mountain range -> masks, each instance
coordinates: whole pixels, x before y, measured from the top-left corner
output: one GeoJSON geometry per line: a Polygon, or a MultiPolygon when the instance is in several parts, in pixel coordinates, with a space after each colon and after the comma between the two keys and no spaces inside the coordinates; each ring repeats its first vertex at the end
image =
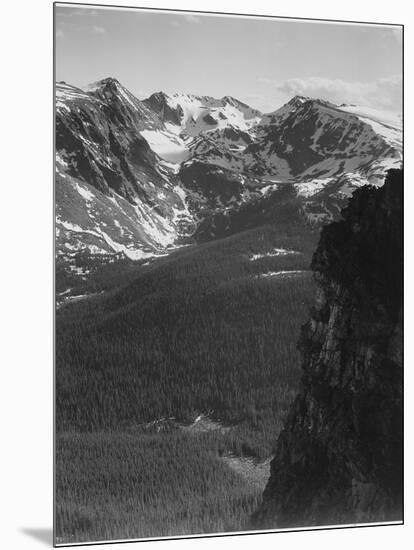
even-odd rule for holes
{"type": "Polygon", "coordinates": [[[182,246],[229,235],[259,223],[261,219],[271,218],[273,205],[281,199],[295,208],[311,226],[319,226],[335,219],[355,189],[368,183],[381,186],[387,169],[401,167],[402,158],[401,119],[395,115],[353,105],[338,105],[319,99],[296,96],[274,112],[263,113],[228,95],[219,99],[207,96],[158,92],[141,101],[114,78],[107,78],[81,89],[62,82],[56,83],[56,251],[58,260],[73,270],[74,259],[83,256],[105,259],[119,257],[146,261],[182,246]]]}

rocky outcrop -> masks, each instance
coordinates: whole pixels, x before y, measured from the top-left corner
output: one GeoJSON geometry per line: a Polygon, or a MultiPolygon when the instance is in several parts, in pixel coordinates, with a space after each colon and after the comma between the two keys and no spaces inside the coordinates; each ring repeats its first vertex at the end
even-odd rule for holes
{"type": "Polygon", "coordinates": [[[183,108],[178,104],[176,108],[172,108],[169,104],[167,95],[161,91],[156,93],[155,93],[143,101],[144,105],[145,104],[157,114],[163,122],[169,122],[173,124],[180,125],[184,116],[183,108]]]}
{"type": "Polygon", "coordinates": [[[84,90],[61,83],[56,85],[56,247],[58,256],[66,263],[71,262],[75,253],[79,262],[88,263],[88,257],[122,253],[131,260],[139,260],[176,245],[193,230],[193,219],[185,203],[185,194],[178,186],[178,181],[173,169],[155,153],[141,133],[144,128],[152,132],[163,131],[165,126],[156,113],[135,97],[115,79],[109,78],[93,83],[84,90]]]}
{"type": "Polygon", "coordinates": [[[155,128],[160,127],[161,123],[143,104],[122,87],[116,79],[105,79],[94,84],[90,90],[86,91],[60,84],[56,87],[57,104],[56,115],[56,132],[57,172],[80,179],[110,197],[113,191],[133,203],[136,196],[146,199],[150,196],[152,187],[147,181],[156,181],[161,188],[163,179],[159,172],[157,157],[139,131],[150,124],[155,128]]]}
{"type": "Polygon", "coordinates": [[[254,528],[267,528],[389,521],[402,519],[402,210],[402,171],[390,169],[383,188],[364,187],[356,191],[342,215],[342,220],[324,228],[312,262],[319,288],[317,299],[309,320],[303,328],[299,346],[303,360],[303,375],[300,390],[277,442],[276,453],[271,465],[271,474],[263,496],[263,503],[253,518],[254,528]]]}

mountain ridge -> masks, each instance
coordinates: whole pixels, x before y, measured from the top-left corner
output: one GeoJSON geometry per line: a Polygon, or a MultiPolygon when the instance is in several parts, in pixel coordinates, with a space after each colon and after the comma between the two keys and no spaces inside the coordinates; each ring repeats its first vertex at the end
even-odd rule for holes
{"type": "MultiPolygon", "coordinates": [[[[381,122],[379,115],[353,106],[336,106],[329,102],[296,96],[279,109],[267,115],[228,95],[220,98],[190,94],[168,94],[160,91],[140,101],[115,78],[108,77],[83,88],[74,87],[62,82],[56,85],[56,168],[58,229],[57,252],[62,259],[68,259],[83,251],[93,254],[124,254],[133,260],[159,254],[187,242],[206,217],[212,221],[228,211],[236,213],[247,204],[277,190],[283,185],[292,185],[297,195],[297,207],[310,224],[319,225],[334,219],[354,189],[369,183],[381,186],[386,170],[401,165],[401,133],[392,118],[387,117],[387,124],[381,122]]],[[[220,237],[213,230],[210,238],[220,237]]]]}

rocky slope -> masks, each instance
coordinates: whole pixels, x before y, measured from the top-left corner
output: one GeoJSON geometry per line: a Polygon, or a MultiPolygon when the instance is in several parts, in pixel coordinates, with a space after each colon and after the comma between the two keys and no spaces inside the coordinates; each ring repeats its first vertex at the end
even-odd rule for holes
{"type": "Polygon", "coordinates": [[[202,96],[190,94],[177,93],[170,95],[163,92],[157,92],[142,102],[156,112],[164,122],[169,122],[180,127],[180,132],[190,136],[196,136],[203,132],[218,129],[230,127],[247,131],[260,120],[261,112],[230,96],[226,96],[220,99],[209,96],[202,96]]]}
{"type": "Polygon", "coordinates": [[[158,92],[141,102],[114,78],[107,78],[81,89],[62,83],[56,85],[56,186],[57,254],[64,261],[70,261],[79,253],[97,256],[120,254],[135,260],[167,252],[198,234],[198,227],[202,226],[203,240],[217,238],[251,226],[253,218],[260,224],[260,212],[267,214],[273,210],[272,194],[288,186],[293,192],[297,209],[311,225],[320,225],[337,218],[340,210],[355,189],[367,183],[381,185],[386,169],[401,166],[401,124],[397,118],[353,106],[336,106],[327,102],[297,96],[275,112],[265,115],[229,95],[222,98],[158,92]]]}
{"type": "Polygon", "coordinates": [[[177,179],[171,166],[160,159],[140,133],[145,128],[164,129],[163,122],[150,110],[125,89],[114,79],[105,79],[83,90],[61,83],[56,86],[56,208],[57,252],[60,257],[67,257],[85,250],[92,254],[122,253],[133,260],[152,255],[174,244],[181,233],[186,233],[187,225],[192,223],[181,189],[177,187],[177,179]]]}
{"type": "Polygon", "coordinates": [[[365,187],[357,191],[342,214],[343,220],[324,227],[312,264],[319,287],[316,304],[307,323],[303,328],[300,344],[303,360],[303,375],[300,392],[293,404],[286,424],[278,439],[275,457],[271,465],[271,475],[263,495],[263,503],[253,519],[255,528],[268,528],[400,520],[402,516],[402,195],[402,173],[398,170],[391,170],[383,187],[379,189],[365,187]]]}

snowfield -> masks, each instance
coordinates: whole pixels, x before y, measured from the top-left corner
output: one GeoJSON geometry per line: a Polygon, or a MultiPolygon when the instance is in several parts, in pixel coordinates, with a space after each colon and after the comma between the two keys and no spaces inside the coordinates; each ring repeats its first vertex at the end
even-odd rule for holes
{"type": "Polygon", "coordinates": [[[366,107],[350,105],[351,106],[341,106],[340,110],[356,115],[362,121],[370,125],[375,132],[383,137],[388,143],[401,150],[402,144],[402,116],[397,114],[366,107]]]}
{"type": "Polygon", "coordinates": [[[315,179],[308,181],[295,184],[295,188],[297,192],[298,196],[305,197],[311,197],[326,187],[332,180],[332,178],[319,179],[315,178],[315,179]]]}
{"type": "Polygon", "coordinates": [[[292,255],[296,255],[301,254],[301,253],[297,251],[279,248],[277,248],[272,251],[264,253],[259,253],[253,254],[249,257],[250,261],[254,261],[267,257],[274,257],[292,255]]]}
{"type": "Polygon", "coordinates": [[[247,131],[259,122],[260,118],[260,114],[255,110],[228,96],[218,99],[208,96],[199,96],[188,94],[175,93],[177,94],[167,95],[167,101],[169,106],[174,109],[180,106],[183,112],[183,117],[181,121],[181,131],[187,135],[194,136],[212,130],[224,128],[231,125],[240,129],[247,131]],[[209,115],[207,119],[205,117],[209,115]]]}
{"type": "Polygon", "coordinates": [[[164,131],[154,130],[144,130],[140,132],[149,144],[152,150],[164,160],[176,164],[178,164],[188,159],[190,155],[186,142],[173,133],[164,131]]]}
{"type": "Polygon", "coordinates": [[[399,130],[403,129],[402,128],[402,119],[401,115],[386,111],[375,109],[368,107],[352,105],[339,106],[340,110],[375,121],[383,125],[389,126],[399,130]]]}
{"type": "Polygon", "coordinates": [[[278,277],[282,278],[287,277],[299,275],[304,274],[309,272],[305,270],[282,270],[280,271],[271,271],[257,275],[256,278],[271,278],[278,277]]]}

